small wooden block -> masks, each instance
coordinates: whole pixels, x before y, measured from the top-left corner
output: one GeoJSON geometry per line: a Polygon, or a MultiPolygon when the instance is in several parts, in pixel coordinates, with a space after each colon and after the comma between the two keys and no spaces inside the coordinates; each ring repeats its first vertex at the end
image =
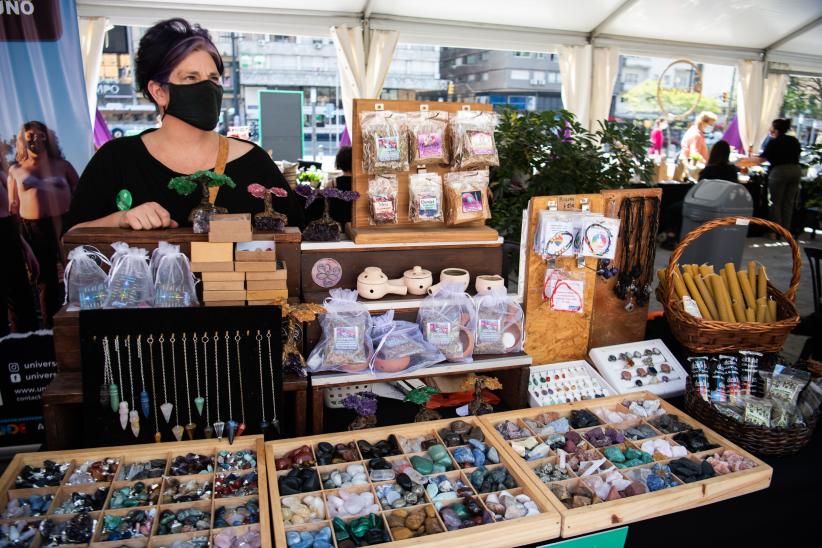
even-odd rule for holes
{"type": "Polygon", "coordinates": [[[271,300],[281,298],[288,298],[288,290],[250,290],[246,292],[246,298],[248,301],[271,300]]]}
{"type": "Polygon", "coordinates": [[[222,214],[212,215],[209,221],[209,242],[244,242],[253,240],[251,225],[251,215],[247,213],[240,214],[222,214]]]}
{"type": "Polygon", "coordinates": [[[264,300],[260,300],[258,301],[248,301],[247,304],[249,306],[256,306],[275,305],[279,305],[283,303],[280,301],[264,300]]]}
{"type": "Polygon", "coordinates": [[[276,263],[276,271],[249,271],[245,272],[246,278],[244,279],[257,281],[264,280],[286,280],[287,276],[286,263],[279,259],[276,263]]]}
{"type": "Polygon", "coordinates": [[[227,282],[232,281],[239,281],[241,282],[245,280],[245,272],[233,272],[203,272],[201,277],[203,282],[208,282],[223,281],[227,282]]]}
{"type": "Polygon", "coordinates": [[[229,243],[193,242],[191,242],[191,259],[192,263],[210,262],[230,262],[234,260],[233,253],[233,244],[229,243]]]}
{"type": "Polygon", "coordinates": [[[273,261],[267,262],[235,262],[235,270],[242,272],[273,272],[277,270],[277,263],[273,261]]]}
{"type": "Polygon", "coordinates": [[[209,307],[218,306],[245,306],[247,301],[241,300],[235,301],[208,301],[204,302],[205,306],[209,307]]]}
{"type": "Polygon", "coordinates": [[[234,262],[191,262],[191,271],[204,273],[211,272],[234,272],[234,262]]]}
{"type": "Polygon", "coordinates": [[[207,302],[210,301],[234,301],[245,300],[246,294],[245,290],[238,290],[224,291],[203,291],[203,301],[207,302]]]}
{"type": "Polygon", "coordinates": [[[203,291],[225,291],[242,290],[246,289],[244,281],[205,281],[203,284],[203,291]]]}
{"type": "Polygon", "coordinates": [[[275,279],[273,280],[247,281],[245,288],[248,290],[287,290],[287,283],[285,279],[275,279]]]}
{"type": "Polygon", "coordinates": [[[257,250],[255,251],[235,251],[235,255],[234,259],[237,261],[260,262],[276,262],[276,252],[272,250],[257,250]]]}

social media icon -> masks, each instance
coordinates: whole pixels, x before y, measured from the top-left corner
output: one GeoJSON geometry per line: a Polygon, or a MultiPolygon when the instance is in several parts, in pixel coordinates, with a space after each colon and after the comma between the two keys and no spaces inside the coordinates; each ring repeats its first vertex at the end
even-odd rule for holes
{"type": "Polygon", "coordinates": [[[20,383],[21,381],[22,380],[20,375],[16,373],[13,373],[10,375],[10,379],[11,383],[20,383]]]}
{"type": "Polygon", "coordinates": [[[14,362],[8,364],[8,368],[10,373],[15,373],[19,372],[20,368],[18,363],[14,362]]]}

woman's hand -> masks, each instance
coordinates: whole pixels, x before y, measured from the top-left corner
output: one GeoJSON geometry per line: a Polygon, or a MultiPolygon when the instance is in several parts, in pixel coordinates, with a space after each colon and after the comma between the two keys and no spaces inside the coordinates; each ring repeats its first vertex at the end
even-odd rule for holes
{"type": "Polygon", "coordinates": [[[127,211],[123,212],[119,222],[120,228],[130,228],[134,230],[148,230],[164,228],[174,228],[178,227],[178,223],[171,218],[169,212],[156,202],[147,202],[127,211]]]}

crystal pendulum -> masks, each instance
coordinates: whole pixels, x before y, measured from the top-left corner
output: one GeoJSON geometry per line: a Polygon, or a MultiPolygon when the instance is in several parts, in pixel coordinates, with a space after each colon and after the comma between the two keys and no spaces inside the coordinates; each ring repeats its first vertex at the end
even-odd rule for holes
{"type": "Polygon", "coordinates": [[[207,332],[203,334],[202,341],[203,345],[204,365],[205,391],[205,405],[206,421],[203,430],[204,437],[210,440],[213,436],[213,429],[211,425],[208,403],[208,373],[207,362],[208,358],[207,345],[209,338],[207,332]]]}
{"type": "Polygon", "coordinates": [[[264,383],[262,361],[262,350],[261,346],[262,336],[259,330],[257,330],[256,338],[258,350],[258,359],[260,378],[261,413],[262,417],[260,424],[260,428],[261,434],[265,437],[270,424],[266,419],[265,414],[265,402],[264,391],[265,393],[264,383]]]}
{"type": "Polygon", "coordinates": [[[237,363],[239,378],[241,412],[241,421],[237,429],[237,436],[242,435],[246,428],[244,408],[244,394],[243,379],[240,355],[240,346],[241,336],[238,330],[235,336],[235,340],[237,359],[237,363]]]}
{"type": "Polygon", "coordinates": [[[214,435],[220,440],[222,440],[223,432],[226,423],[220,420],[220,394],[219,377],[218,354],[218,348],[219,336],[217,332],[215,332],[214,339],[214,344],[215,348],[214,352],[215,358],[215,377],[216,387],[215,391],[216,397],[216,411],[217,421],[213,423],[214,435]]]}
{"type": "Polygon", "coordinates": [[[128,413],[129,409],[128,402],[122,399],[122,388],[123,384],[122,379],[122,370],[121,357],[119,345],[119,334],[115,338],[115,352],[117,356],[118,370],[120,393],[118,412],[122,429],[125,430],[128,424],[128,413]]]}
{"type": "MultiPolygon", "coordinates": [[[[187,334],[184,332],[182,336],[182,341],[184,364],[185,388],[186,386],[185,396],[185,400],[187,404],[188,416],[188,422],[184,428],[189,440],[194,440],[194,433],[196,429],[196,424],[192,422],[191,406],[190,389],[188,368],[187,355],[187,334]]],[[[194,345],[196,349],[196,334],[194,345]]]]}
{"type": "Polygon", "coordinates": [[[164,336],[162,332],[158,340],[160,344],[161,370],[162,374],[163,387],[164,403],[160,405],[160,409],[167,424],[170,422],[171,413],[173,409],[173,405],[168,401],[166,379],[166,373],[164,355],[164,343],[165,341],[164,336]]]}
{"type": "Polygon", "coordinates": [[[193,343],[195,363],[196,385],[197,397],[194,398],[195,407],[197,410],[198,415],[202,416],[204,403],[205,402],[204,398],[200,394],[200,384],[199,369],[198,350],[197,346],[198,342],[198,337],[195,332],[192,337],[193,343]]]}
{"type": "Polygon", "coordinates": [[[172,369],[173,377],[172,381],[173,385],[174,415],[175,413],[175,425],[172,429],[172,432],[178,442],[182,440],[184,429],[179,423],[179,409],[177,403],[177,393],[176,370],[176,359],[175,346],[176,338],[173,332],[169,340],[171,347],[172,369]]]}
{"type": "Polygon", "coordinates": [[[119,405],[119,417],[121,426],[124,431],[128,424],[129,416],[128,403],[122,400],[119,405]]]}
{"type": "MultiPolygon", "coordinates": [[[[117,386],[114,382],[113,373],[110,355],[109,341],[106,335],[103,339],[104,365],[104,387],[107,392],[106,402],[111,406],[112,412],[118,412],[119,408],[119,391],[117,386]]],[[[101,393],[101,401],[103,399],[101,393]]]]}
{"type": "MultiPolygon", "coordinates": [[[[127,359],[130,384],[130,397],[133,402],[134,400],[134,387],[131,350],[130,341],[130,334],[126,336],[125,343],[128,360],[127,359]]],[[[133,435],[139,437],[140,426],[139,421],[139,415],[135,407],[129,411],[129,421],[133,435]]]]}
{"type": "Polygon", "coordinates": [[[226,361],[227,381],[227,388],[229,408],[229,419],[225,424],[228,439],[230,444],[233,444],[238,424],[233,418],[232,398],[231,389],[230,358],[230,343],[228,330],[225,333],[226,361]]]}
{"type": "MultiPolygon", "coordinates": [[[[151,333],[147,339],[149,346],[150,368],[150,373],[152,393],[156,396],[155,379],[155,369],[153,353],[153,344],[154,340],[153,335],[151,333]]],[[[155,424],[155,431],[154,438],[156,443],[161,443],[162,436],[159,430],[159,422],[157,408],[157,399],[156,397],[152,399],[154,420],[155,424]]]]}
{"type": "Polygon", "coordinates": [[[140,373],[142,390],[140,393],[140,404],[143,415],[146,419],[150,417],[150,403],[149,394],[146,389],[142,348],[142,335],[137,335],[137,354],[140,366],[140,373]]]}
{"type": "Polygon", "coordinates": [[[272,335],[269,329],[266,334],[267,340],[269,369],[271,385],[272,405],[272,417],[271,426],[277,436],[280,436],[280,428],[279,421],[277,417],[277,411],[276,396],[273,364],[271,346],[271,339],[272,335]]]}

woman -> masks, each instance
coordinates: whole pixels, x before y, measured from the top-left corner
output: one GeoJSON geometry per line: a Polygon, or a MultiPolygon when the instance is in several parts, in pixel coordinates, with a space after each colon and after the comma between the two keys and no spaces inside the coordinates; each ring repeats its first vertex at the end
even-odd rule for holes
{"type": "Polygon", "coordinates": [[[773,221],[790,231],[795,201],[802,173],[799,163],[801,148],[799,141],[794,137],[787,134],[791,126],[791,119],[774,119],[769,130],[770,137],[764,150],[759,156],[740,159],[737,164],[745,167],[759,165],[766,161],[770,163],[768,174],[768,184],[772,203],[771,216],[773,221]]]}
{"type": "Polygon", "coordinates": [[[682,149],[680,159],[686,161],[690,159],[697,153],[703,161],[709,156],[704,133],[712,131],[712,126],[716,123],[717,119],[716,115],[708,111],[702,111],[696,118],[694,122],[685,133],[682,139],[681,144],[682,149]]]}
{"type": "Polygon", "coordinates": [[[660,156],[663,154],[664,136],[664,132],[668,126],[667,121],[663,118],[658,118],[654,123],[650,136],[651,146],[649,151],[651,155],[655,154],[660,156]]]}
{"type": "Polygon", "coordinates": [[[40,272],[40,300],[47,326],[51,326],[51,319],[62,304],[62,287],[58,272],[58,266],[63,260],[60,238],[62,230],[61,216],[68,211],[73,192],[78,183],[77,173],[69,162],[65,160],[54,133],[40,121],[30,121],[23,125],[17,138],[15,164],[10,168],[8,178],[9,206],[11,213],[19,216],[21,232],[39,262],[40,272]]]}
{"type": "Polygon", "coordinates": [[[715,143],[711,149],[707,164],[704,169],[700,172],[699,180],[712,179],[726,180],[732,182],[738,182],[738,168],[729,162],[730,146],[725,140],[720,140],[715,143]]]}
{"type": "Polygon", "coordinates": [[[275,200],[275,208],[287,215],[291,225],[303,225],[303,212],[297,199],[279,170],[265,151],[252,143],[234,138],[226,139],[214,131],[221,111],[223,62],[207,31],[182,19],[171,19],[155,24],[141,39],[136,60],[136,82],[146,98],[155,104],[162,118],[162,126],[132,137],[123,137],[106,143],[92,158],[83,174],[66,219],[67,227],[119,227],[137,230],[167,228],[189,225],[188,215],[201,199],[199,191],[183,197],[167,186],[172,177],[224,167],[224,171],[236,184],[236,188],[221,187],[214,203],[232,213],[263,211],[263,201],[253,197],[247,191],[248,184],[258,183],[268,188],[275,186],[288,191],[288,200],[275,200]]]}

